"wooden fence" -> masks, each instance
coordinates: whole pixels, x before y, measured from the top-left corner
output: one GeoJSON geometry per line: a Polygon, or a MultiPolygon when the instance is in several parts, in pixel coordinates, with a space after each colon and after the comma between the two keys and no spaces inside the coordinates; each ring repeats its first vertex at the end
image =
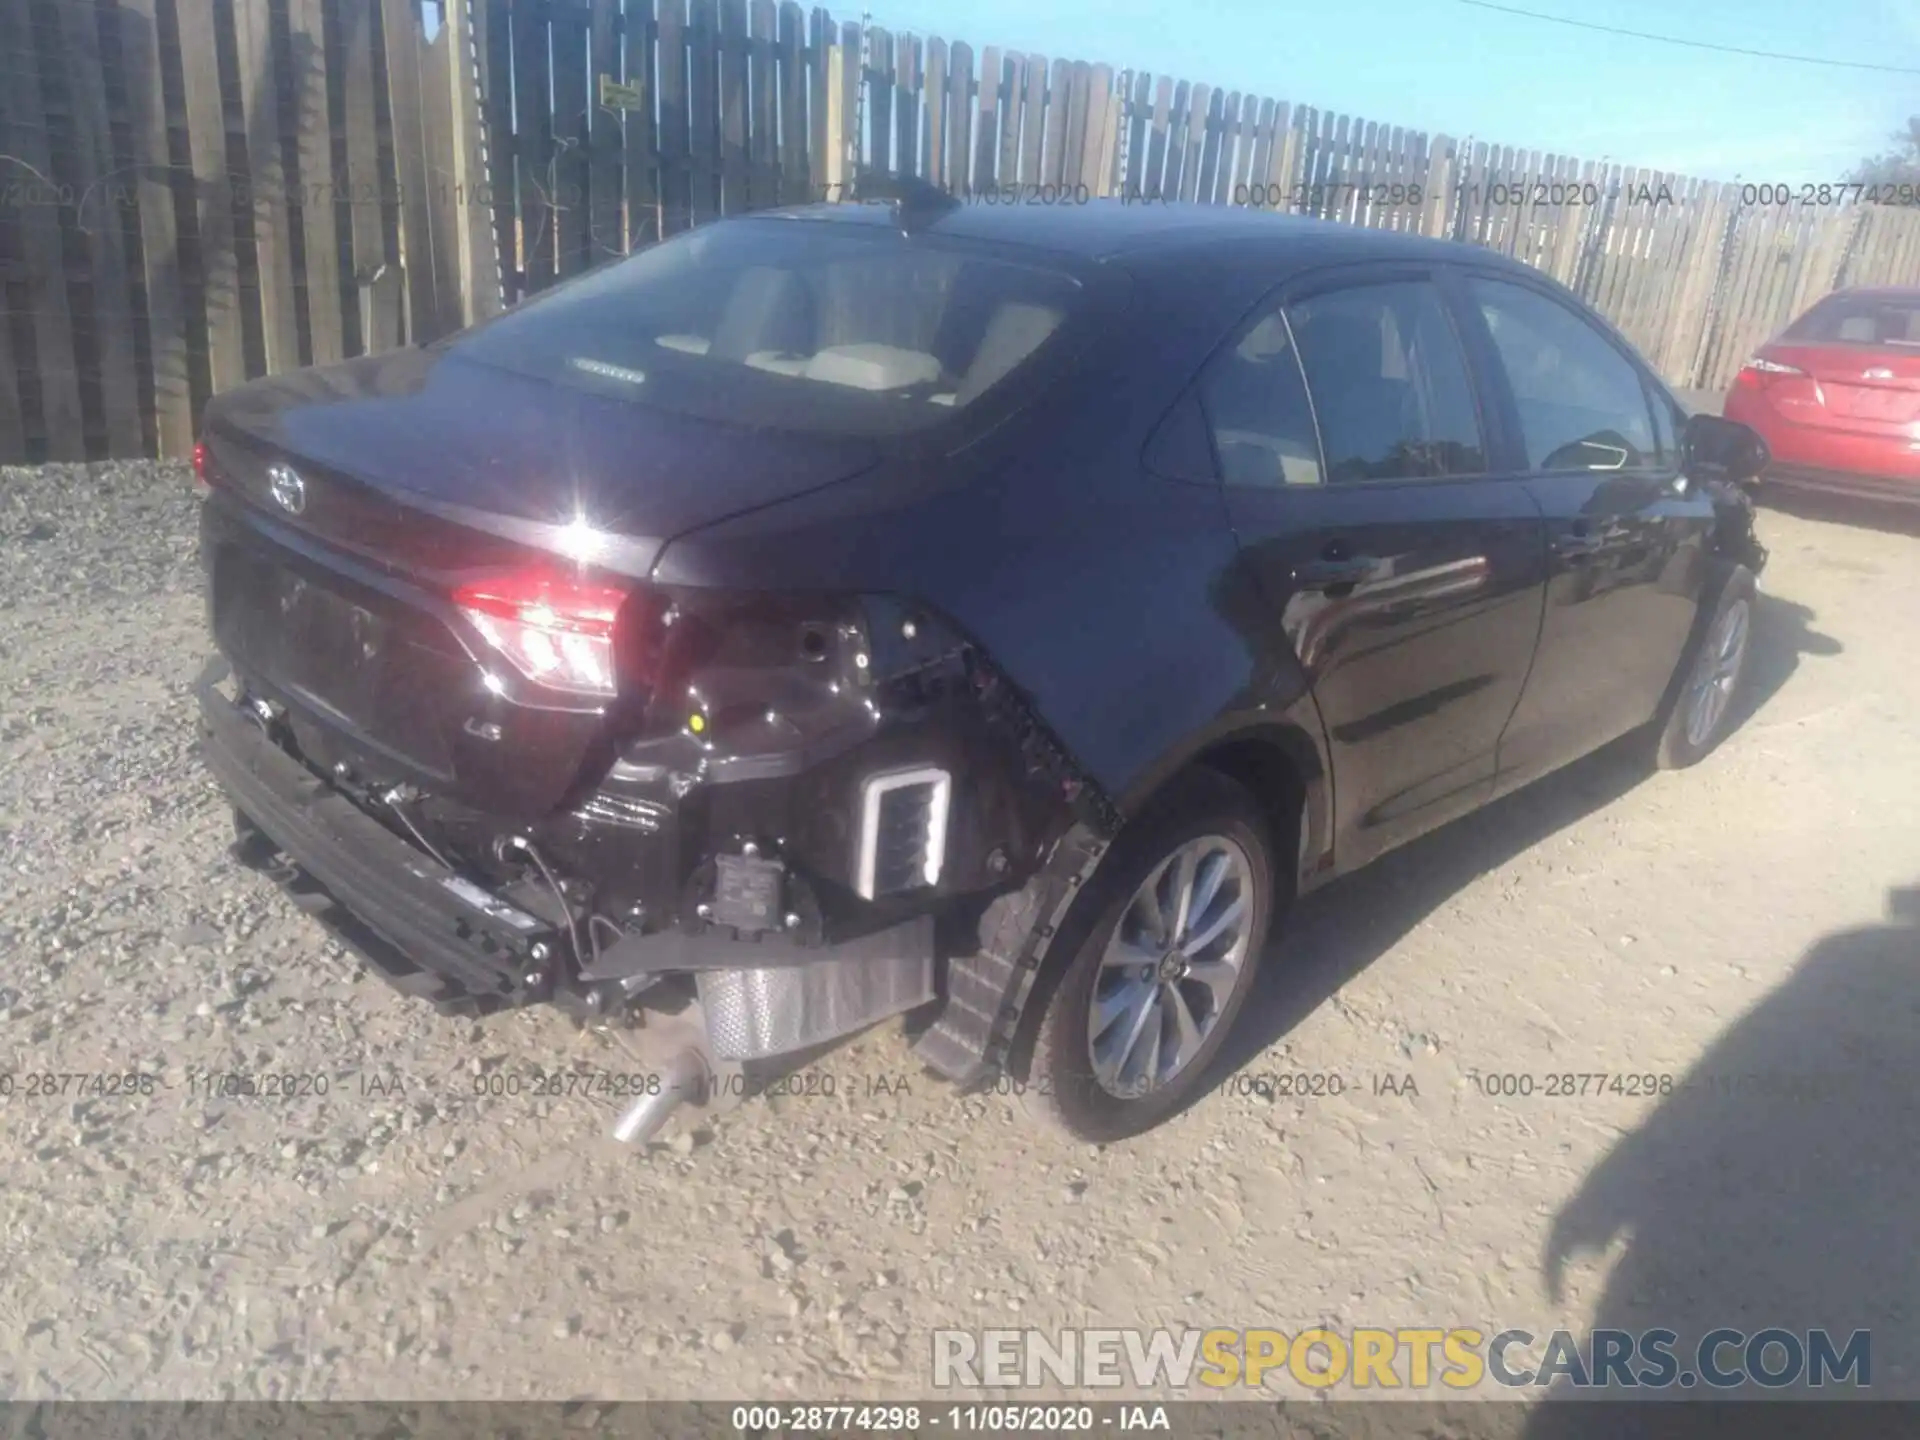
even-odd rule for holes
{"type": "Polygon", "coordinates": [[[485,214],[459,202],[482,178],[477,81],[465,11],[443,17],[411,0],[0,0],[0,461],[187,453],[206,397],[252,377],[351,357],[443,333],[500,307],[498,267],[485,214]]]}
{"type": "Polygon", "coordinates": [[[1920,283],[1920,213],[1864,202],[1843,188],[1727,184],[1430,134],[1164,76],[835,22],[826,10],[771,0],[475,0],[483,12],[482,80],[493,164],[495,233],[511,298],[704,220],[772,204],[847,197],[866,175],[915,175],[977,200],[1075,204],[1101,197],[1251,205],[1480,243],[1551,272],[1614,320],[1676,386],[1723,388],[1752,349],[1837,284],[1920,283]]]}
{"type": "Polygon", "coordinates": [[[915,175],[984,203],[1196,202],[1246,205],[1463,240],[1509,253],[1558,277],[1616,321],[1675,385],[1719,389],[1756,345],[1836,285],[1920,282],[1920,214],[1828,190],[1720,183],[1434,135],[1164,76],[835,22],[827,10],[772,0],[0,0],[0,461],[186,453],[207,396],[248,378],[436,337],[568,276],[707,219],[777,204],[850,197],[872,175],[915,175]]]}

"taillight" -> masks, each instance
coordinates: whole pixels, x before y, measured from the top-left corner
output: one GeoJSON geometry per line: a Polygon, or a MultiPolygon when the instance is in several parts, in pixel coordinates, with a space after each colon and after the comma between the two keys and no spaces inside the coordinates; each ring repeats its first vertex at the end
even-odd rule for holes
{"type": "Polygon", "coordinates": [[[207,447],[205,441],[199,441],[194,444],[192,451],[192,465],[196,492],[203,497],[210,492],[211,484],[209,476],[207,447]]]}
{"type": "Polygon", "coordinates": [[[1803,377],[1808,373],[1797,367],[1770,360],[1760,356],[1756,356],[1748,360],[1736,377],[1736,384],[1749,388],[1760,388],[1772,379],[1791,376],[1803,377]]]}
{"type": "Polygon", "coordinates": [[[482,636],[526,677],[549,688],[609,698],[616,693],[615,624],[629,595],[626,589],[547,571],[514,571],[495,574],[458,587],[451,598],[482,636]]]}

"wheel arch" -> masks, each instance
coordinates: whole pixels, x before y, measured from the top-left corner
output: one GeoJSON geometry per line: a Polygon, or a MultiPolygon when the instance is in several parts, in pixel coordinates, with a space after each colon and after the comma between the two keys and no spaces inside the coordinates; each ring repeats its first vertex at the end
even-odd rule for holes
{"type": "Polygon", "coordinates": [[[1293,854],[1274,857],[1285,872],[1291,859],[1294,892],[1303,891],[1334,869],[1335,837],[1332,832],[1334,778],[1317,712],[1309,695],[1278,717],[1252,716],[1197,740],[1166,760],[1120,801],[1123,816],[1134,816],[1188,769],[1199,766],[1222,773],[1244,786],[1262,807],[1277,845],[1284,851],[1290,838],[1294,843],[1293,854]]]}
{"type": "Polygon", "coordinates": [[[1650,723],[1657,728],[1667,723],[1680,703],[1686,682],[1718,609],[1722,595],[1734,578],[1744,574],[1757,589],[1757,574],[1737,557],[1715,551],[1706,557],[1705,570],[1693,623],[1669,681],[1650,723]]]}
{"type": "MultiPolygon", "coordinates": [[[[1077,822],[1023,888],[996,897],[968,926],[971,944],[948,958],[944,1005],[913,1046],[922,1061],[969,1088],[1006,1072],[1023,1081],[1031,1058],[1035,1024],[1075,949],[1082,913],[1078,904],[1111,848],[1114,835],[1077,822]]],[[[1117,806],[1122,828],[1177,778],[1199,769],[1225,775],[1249,791],[1276,836],[1296,836],[1304,819],[1304,843],[1297,845],[1292,880],[1281,904],[1334,873],[1333,776],[1311,693],[1305,693],[1281,713],[1259,712],[1195,737],[1125,792],[1117,806]]],[[[1276,856],[1276,874],[1290,873],[1281,856],[1276,856]]]]}
{"type": "MultiPolygon", "coordinates": [[[[1298,722],[1269,720],[1243,724],[1189,748],[1175,762],[1129,796],[1122,813],[1130,819],[1185,776],[1198,769],[1220,774],[1244,787],[1264,815],[1276,844],[1275,873],[1292,879],[1276,901],[1281,907],[1333,868],[1331,835],[1332,783],[1321,742],[1298,722]],[[1289,868],[1288,839],[1295,839],[1289,868]]],[[[1048,945],[1031,984],[1017,1000],[1010,1022],[1009,1069],[1022,1077],[1031,1058],[1035,1024],[1073,951],[1074,930],[1068,932],[1066,945],[1048,945]]]]}

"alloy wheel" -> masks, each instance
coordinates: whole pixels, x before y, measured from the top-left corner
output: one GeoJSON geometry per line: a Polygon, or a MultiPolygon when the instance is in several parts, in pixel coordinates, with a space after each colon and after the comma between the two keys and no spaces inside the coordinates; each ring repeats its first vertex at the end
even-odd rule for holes
{"type": "Polygon", "coordinates": [[[1742,668],[1750,633],[1750,605],[1745,598],[1734,600],[1718,618],[1704,646],[1688,693],[1687,743],[1697,748],[1705,745],[1724,719],[1742,668]]]}
{"type": "Polygon", "coordinates": [[[1253,868],[1243,847],[1223,835],[1205,835],[1182,843],[1152,870],[1129,901],[1102,956],[1088,1019],[1088,1045],[1095,1080],[1109,1094],[1133,1099],[1163,1087],[1190,1064],[1217,1025],[1242,979],[1254,915],[1253,868]]]}

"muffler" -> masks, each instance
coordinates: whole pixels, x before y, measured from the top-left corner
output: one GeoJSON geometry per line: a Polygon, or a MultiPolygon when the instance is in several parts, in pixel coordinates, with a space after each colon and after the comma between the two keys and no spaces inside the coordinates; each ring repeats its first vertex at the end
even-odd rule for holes
{"type": "Polygon", "coordinates": [[[640,1147],[655,1138],[670,1119],[685,1106],[713,1113],[738,1105],[745,1088],[739,1065],[714,1056],[708,1041],[704,1016],[697,1001],[690,998],[678,1010],[643,1009],[634,1057],[657,1084],[633,1098],[612,1127],[610,1136],[622,1145],[640,1147]]]}
{"type": "Polygon", "coordinates": [[[933,921],[921,915],[891,929],[822,951],[822,958],[805,964],[699,971],[695,978],[711,1054],[725,1061],[748,1061],[772,1058],[834,1042],[935,999],[933,921]]]}
{"type": "Polygon", "coordinates": [[[657,1056],[659,1087],[635,1099],[620,1116],[610,1134],[623,1145],[642,1145],[656,1136],[682,1105],[729,1110],[749,1092],[744,1066],[808,1052],[935,999],[932,918],[922,916],[878,934],[835,947],[829,957],[803,964],[695,972],[695,997],[677,1012],[646,1011],[639,1039],[649,1057],[657,1056]]]}
{"type": "Polygon", "coordinates": [[[661,1086],[657,1091],[640,1097],[622,1114],[612,1130],[613,1139],[627,1145],[643,1145],[655,1137],[681,1105],[690,1101],[704,1102],[714,1079],[705,1057],[697,1048],[689,1047],[675,1053],[665,1062],[660,1072],[661,1086]]]}

